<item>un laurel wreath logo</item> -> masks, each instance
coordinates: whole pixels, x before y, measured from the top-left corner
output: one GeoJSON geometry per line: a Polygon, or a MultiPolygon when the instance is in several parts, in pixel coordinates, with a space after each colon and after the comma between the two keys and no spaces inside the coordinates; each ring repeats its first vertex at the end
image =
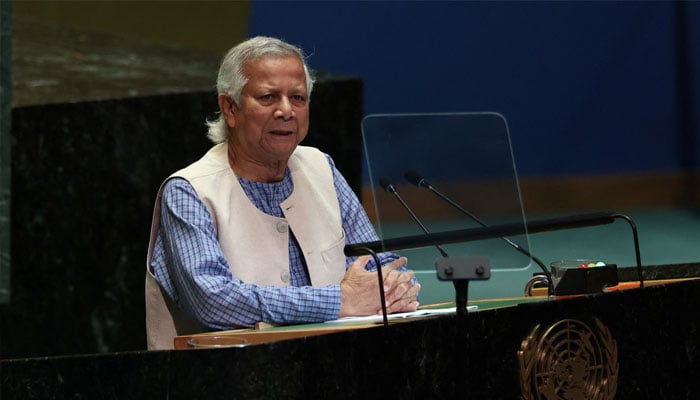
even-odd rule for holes
{"type": "Polygon", "coordinates": [[[617,390],[618,366],[617,345],[610,332],[598,319],[594,318],[593,329],[583,322],[572,319],[564,319],[542,330],[538,324],[522,342],[518,355],[520,367],[520,380],[521,392],[524,400],[612,400],[617,390]]]}

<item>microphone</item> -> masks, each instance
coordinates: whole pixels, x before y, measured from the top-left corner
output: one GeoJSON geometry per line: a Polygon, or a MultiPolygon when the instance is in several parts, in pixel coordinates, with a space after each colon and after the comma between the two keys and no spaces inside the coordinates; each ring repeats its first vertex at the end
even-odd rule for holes
{"type": "MultiPolygon", "coordinates": [[[[418,218],[412,210],[398,193],[390,179],[384,175],[379,181],[381,187],[386,191],[390,193],[395,197],[396,197],[403,207],[410,215],[414,221],[418,224],[425,234],[431,233],[428,230],[418,218]]],[[[448,255],[444,249],[439,245],[435,246],[443,257],[448,257],[448,255]]]]}
{"type": "MultiPolygon", "coordinates": [[[[472,213],[465,209],[435,188],[425,179],[425,177],[415,170],[407,170],[404,175],[405,179],[410,183],[420,188],[426,188],[456,209],[483,227],[488,227],[488,225],[472,213]]],[[[551,274],[542,261],[533,255],[528,251],[508,238],[504,236],[500,238],[512,247],[532,260],[541,268],[547,278],[548,290],[548,294],[554,294],[553,282],[552,279],[551,274]]]]}
{"type": "MultiPolygon", "coordinates": [[[[456,292],[455,306],[458,318],[464,318],[467,314],[468,290],[468,280],[460,279],[454,279],[453,282],[456,292]]],[[[381,187],[386,191],[392,194],[401,204],[405,210],[409,213],[412,218],[422,229],[427,237],[431,234],[400,195],[388,177],[382,177],[379,182],[381,187]]],[[[442,256],[443,260],[447,260],[449,257],[446,251],[437,243],[435,246],[442,256]]],[[[446,268],[450,270],[449,274],[452,274],[453,267],[449,266],[449,262],[444,263],[446,268]]],[[[484,266],[480,266],[482,271],[480,276],[490,276],[490,274],[484,274],[484,266]]],[[[437,270],[442,270],[439,266],[437,270]]]]}
{"type": "Polygon", "coordinates": [[[418,172],[414,170],[407,170],[404,175],[405,179],[410,183],[420,188],[425,188],[429,190],[470,218],[486,228],[486,224],[473,214],[466,210],[449,198],[440,192],[431,185],[425,178],[425,177],[418,172]]]}

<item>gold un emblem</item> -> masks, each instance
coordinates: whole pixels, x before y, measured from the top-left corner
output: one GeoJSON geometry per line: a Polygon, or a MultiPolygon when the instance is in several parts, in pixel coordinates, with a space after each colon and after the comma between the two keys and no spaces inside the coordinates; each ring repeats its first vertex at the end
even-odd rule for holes
{"type": "Polygon", "coordinates": [[[579,320],[565,319],[555,323],[542,332],[538,324],[522,342],[518,355],[520,367],[520,383],[523,400],[609,400],[614,398],[617,389],[618,365],[617,345],[610,332],[598,319],[594,318],[594,329],[579,320]]]}

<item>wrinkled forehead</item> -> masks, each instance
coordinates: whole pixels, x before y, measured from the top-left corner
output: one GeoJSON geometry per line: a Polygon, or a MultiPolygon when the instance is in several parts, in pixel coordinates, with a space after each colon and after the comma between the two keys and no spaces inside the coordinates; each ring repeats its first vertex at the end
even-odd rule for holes
{"type": "Polygon", "coordinates": [[[243,67],[243,72],[246,79],[245,87],[253,80],[275,80],[284,78],[297,79],[305,86],[307,85],[307,77],[304,62],[294,55],[288,55],[286,56],[273,56],[261,57],[247,61],[243,67]]]}
{"type": "Polygon", "coordinates": [[[305,74],[306,70],[306,66],[303,60],[296,55],[292,54],[268,54],[247,60],[243,63],[242,68],[245,76],[248,78],[257,70],[283,65],[291,67],[294,66],[294,67],[298,66],[305,74]]]}

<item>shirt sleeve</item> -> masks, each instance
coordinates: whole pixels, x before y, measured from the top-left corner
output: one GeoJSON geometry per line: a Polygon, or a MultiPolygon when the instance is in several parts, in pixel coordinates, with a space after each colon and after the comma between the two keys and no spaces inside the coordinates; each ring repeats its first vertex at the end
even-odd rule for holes
{"type": "Polygon", "coordinates": [[[228,263],[218,243],[216,230],[211,215],[192,187],[186,180],[176,178],[168,181],[163,189],[159,233],[151,267],[158,281],[178,305],[193,318],[211,329],[231,329],[237,327],[249,327],[260,321],[279,324],[320,322],[337,318],[340,307],[340,285],[320,286],[288,287],[262,286],[246,283],[232,277],[228,263]]]}

